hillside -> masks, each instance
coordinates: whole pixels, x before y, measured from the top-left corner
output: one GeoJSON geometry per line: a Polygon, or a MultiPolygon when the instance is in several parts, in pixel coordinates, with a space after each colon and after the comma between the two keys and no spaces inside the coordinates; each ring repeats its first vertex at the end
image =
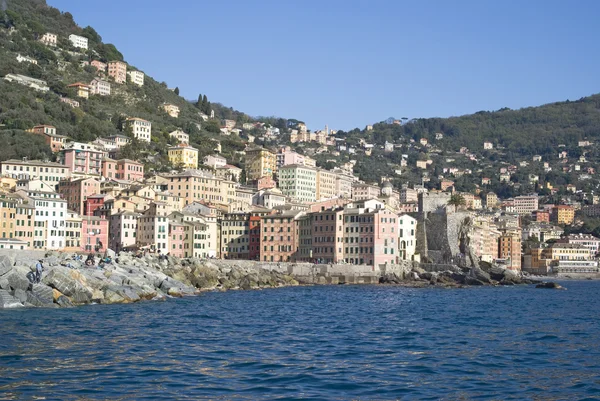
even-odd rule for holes
{"type": "MultiPolygon", "coordinates": [[[[140,87],[129,82],[121,85],[112,83],[112,94],[108,96],[92,96],[88,99],[77,99],[81,103],[78,109],[58,101],[60,97],[68,95],[67,85],[78,82],[89,83],[97,76],[96,68],[82,63],[94,60],[105,62],[125,59],[114,45],[103,43],[100,35],[91,27],[79,28],[68,12],[63,13],[40,0],[7,0],[7,11],[0,13],[0,77],[9,74],[20,74],[46,81],[51,90],[44,93],[25,88],[21,85],[0,80],[0,139],[4,145],[0,150],[0,160],[16,157],[50,157],[50,151],[43,144],[41,139],[23,131],[39,124],[55,125],[59,134],[68,136],[77,141],[90,141],[102,136],[121,133],[123,117],[139,117],[152,122],[152,141],[150,145],[139,144],[126,151],[131,156],[140,156],[152,161],[150,167],[159,170],[169,169],[168,161],[164,158],[169,140],[167,133],[179,128],[189,133],[191,144],[199,149],[201,156],[212,153],[216,145],[220,126],[219,118],[233,115],[234,111],[221,105],[213,105],[216,119],[204,121],[198,108],[178,95],[178,90],[169,90],[166,83],[157,81],[146,75],[144,85],[140,87]],[[86,52],[73,47],[68,38],[69,33],[88,37],[89,47],[86,52]],[[45,32],[59,33],[58,46],[52,48],[37,41],[45,32]],[[176,104],[181,110],[178,118],[171,117],[159,107],[164,103],[176,104]],[[37,65],[26,62],[17,62],[17,54],[37,60],[37,65]],[[25,147],[24,142],[33,145],[25,147]]],[[[239,138],[231,137],[221,141],[224,154],[235,160],[234,152],[245,147],[239,138]]],[[[236,117],[250,119],[241,113],[237,113],[236,117]]],[[[128,71],[137,69],[134,65],[128,65],[128,71]]]]}

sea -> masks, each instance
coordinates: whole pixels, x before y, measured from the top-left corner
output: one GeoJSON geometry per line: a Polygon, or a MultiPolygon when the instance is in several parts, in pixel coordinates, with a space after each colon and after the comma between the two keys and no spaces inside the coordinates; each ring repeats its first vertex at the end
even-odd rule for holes
{"type": "Polygon", "coordinates": [[[600,399],[600,281],[570,281],[561,283],[567,290],[537,289],[533,286],[479,287],[456,289],[428,288],[423,289],[374,285],[348,286],[312,286],[247,291],[209,292],[200,296],[124,305],[95,305],[66,309],[20,309],[0,311],[0,399],[5,400],[584,400],[600,399]]]}

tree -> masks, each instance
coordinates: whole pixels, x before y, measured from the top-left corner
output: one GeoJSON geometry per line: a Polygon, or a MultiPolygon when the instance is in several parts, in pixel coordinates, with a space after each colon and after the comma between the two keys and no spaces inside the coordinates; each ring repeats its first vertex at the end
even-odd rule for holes
{"type": "Polygon", "coordinates": [[[88,38],[89,41],[95,44],[100,44],[102,41],[102,37],[90,26],[86,26],[82,31],[81,36],[88,38]]]}
{"type": "Polygon", "coordinates": [[[462,195],[458,194],[453,194],[448,202],[448,205],[453,205],[457,207],[458,207],[466,205],[466,203],[465,199],[462,195]]]}
{"type": "Polygon", "coordinates": [[[209,105],[208,100],[206,95],[204,95],[202,100],[201,111],[206,114],[209,115],[210,115],[210,110],[206,108],[210,106],[209,105]]]}
{"type": "Polygon", "coordinates": [[[202,94],[199,94],[198,97],[197,102],[195,104],[196,108],[201,109],[202,107],[202,98],[203,100],[202,94]]]}
{"type": "Polygon", "coordinates": [[[180,91],[178,87],[177,86],[174,90],[174,92],[178,97],[180,93],[180,91]]]}

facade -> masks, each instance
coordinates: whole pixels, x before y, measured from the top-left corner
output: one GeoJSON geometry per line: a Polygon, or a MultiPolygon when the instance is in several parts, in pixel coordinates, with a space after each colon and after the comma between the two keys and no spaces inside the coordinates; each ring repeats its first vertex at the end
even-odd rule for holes
{"type": "Polygon", "coordinates": [[[72,96],[77,97],[88,99],[90,94],[90,86],[82,83],[78,82],[67,86],[67,88],[71,94],[72,96]]]}
{"type": "Polygon", "coordinates": [[[190,146],[186,145],[178,145],[180,146],[168,147],[168,154],[169,160],[174,166],[186,169],[196,169],[198,166],[198,150],[190,146]]]}
{"type": "Polygon", "coordinates": [[[399,258],[403,260],[415,260],[416,246],[416,236],[417,220],[409,215],[405,214],[398,216],[398,240],[399,258]]]}
{"type": "Polygon", "coordinates": [[[240,182],[241,178],[242,169],[232,165],[227,164],[227,165],[217,168],[216,167],[215,173],[218,178],[220,178],[231,181],[240,182]]]}
{"type": "Polygon", "coordinates": [[[7,74],[3,79],[9,82],[19,83],[17,84],[23,85],[41,92],[46,92],[50,89],[48,86],[46,81],[18,74],[7,74]]]}
{"type": "Polygon", "coordinates": [[[109,82],[98,78],[94,78],[96,79],[92,80],[89,86],[90,88],[90,93],[94,95],[106,96],[110,96],[111,92],[111,86],[109,82]]]}
{"type": "Polygon", "coordinates": [[[101,164],[104,154],[99,148],[93,145],[83,143],[73,142],[67,145],[68,147],[62,150],[61,159],[63,161],[64,165],[68,167],[73,177],[87,177],[91,176],[98,177],[101,175],[101,164]]]}
{"type": "Polygon", "coordinates": [[[121,84],[126,83],[127,77],[127,64],[123,62],[119,61],[112,61],[108,63],[108,75],[113,78],[116,83],[121,84]]]}
{"type": "Polygon", "coordinates": [[[178,129],[179,130],[174,131],[168,134],[172,138],[173,138],[177,139],[178,143],[183,144],[189,144],[189,135],[183,131],[178,129]]]}
{"type": "Polygon", "coordinates": [[[141,214],[129,211],[122,211],[117,213],[116,213],[109,216],[109,227],[110,231],[109,240],[110,248],[116,252],[123,250],[134,248],[136,244],[137,228],[137,221],[141,214]]]}
{"type": "Polygon", "coordinates": [[[70,169],[66,166],[58,163],[39,161],[6,160],[8,161],[0,162],[0,169],[1,175],[21,180],[31,180],[38,179],[47,185],[53,188],[56,188],[59,182],[70,178],[71,174],[70,169]]]}
{"type": "Polygon", "coordinates": [[[48,46],[56,47],[57,45],[57,35],[52,33],[46,33],[38,40],[42,43],[48,46]]]}
{"type": "Polygon", "coordinates": [[[538,209],[539,203],[537,195],[529,195],[527,196],[518,196],[514,198],[514,204],[515,212],[519,214],[529,214],[534,211],[538,209]]]}
{"type": "Polygon", "coordinates": [[[336,194],[341,198],[348,199],[352,199],[352,185],[354,181],[354,177],[350,175],[338,172],[336,172],[336,194]]]}
{"type": "Polygon", "coordinates": [[[138,118],[127,118],[125,123],[128,128],[130,128],[133,136],[141,141],[150,143],[151,139],[152,124],[148,121],[138,118]]]}
{"type": "Polygon", "coordinates": [[[94,60],[90,62],[90,65],[94,67],[100,72],[106,72],[107,70],[107,64],[102,62],[98,60],[94,60]]]}
{"type": "Polygon", "coordinates": [[[169,175],[162,176],[168,180],[167,189],[170,193],[175,195],[181,198],[184,206],[200,201],[224,204],[229,204],[236,201],[236,183],[218,178],[211,173],[200,170],[189,170],[179,174],[169,175]]]}
{"type": "Polygon", "coordinates": [[[308,203],[315,202],[317,194],[317,170],[314,168],[301,165],[284,165],[279,171],[279,188],[285,196],[288,196],[298,201],[308,203]]]}
{"type": "Polygon", "coordinates": [[[264,176],[272,177],[277,170],[276,161],[276,155],[272,152],[263,148],[246,149],[245,162],[246,172],[248,181],[252,181],[257,180],[264,176]]]}
{"type": "Polygon", "coordinates": [[[182,258],[185,257],[184,249],[184,245],[186,241],[184,240],[185,232],[185,226],[184,224],[172,221],[169,221],[169,244],[168,253],[170,256],[182,258]]]}
{"type": "Polygon", "coordinates": [[[102,253],[106,251],[109,243],[108,237],[109,223],[106,219],[94,216],[81,216],[81,222],[82,226],[81,231],[82,235],[81,250],[85,252],[91,252],[102,253]]]}
{"type": "Polygon", "coordinates": [[[53,153],[56,153],[63,149],[67,136],[58,135],[54,126],[46,125],[37,125],[29,131],[35,134],[43,136],[47,145],[50,146],[53,153]]]}
{"type": "Polygon", "coordinates": [[[556,224],[563,225],[568,225],[573,224],[575,216],[575,210],[572,206],[564,205],[557,205],[552,208],[551,217],[552,222],[556,224]]]}
{"type": "Polygon", "coordinates": [[[249,259],[250,253],[249,245],[250,231],[249,225],[250,213],[248,212],[236,212],[234,213],[228,213],[224,215],[221,221],[221,257],[225,259],[249,259]]]}
{"type": "Polygon", "coordinates": [[[131,82],[136,85],[141,86],[143,86],[145,77],[144,73],[140,71],[128,71],[127,73],[130,77],[131,82]]]}
{"type": "Polygon", "coordinates": [[[69,39],[74,47],[80,48],[86,50],[88,49],[88,39],[85,37],[77,35],[71,34],[70,36],[69,34],[69,39]]]}
{"type": "Polygon", "coordinates": [[[521,237],[522,235],[520,229],[506,229],[501,231],[498,243],[498,258],[506,261],[507,268],[513,270],[521,270],[521,254],[522,250],[521,243],[521,237]]]}
{"type": "Polygon", "coordinates": [[[379,198],[381,191],[380,186],[363,183],[354,183],[353,187],[352,198],[354,201],[358,201],[379,198]]]}
{"type": "Polygon", "coordinates": [[[132,181],[142,181],[144,178],[144,164],[128,159],[113,160],[113,159],[106,158],[102,160],[101,174],[104,178],[132,181]]]}
{"type": "Polygon", "coordinates": [[[298,248],[299,233],[298,218],[304,215],[304,212],[294,211],[288,211],[278,214],[270,214],[261,218],[259,227],[261,243],[260,244],[260,253],[259,260],[271,262],[288,262],[295,261],[297,256],[298,248]]]}
{"type": "Polygon", "coordinates": [[[219,155],[209,155],[204,157],[203,162],[204,165],[211,167],[215,169],[225,166],[227,163],[227,159],[219,155]]]}
{"type": "Polygon", "coordinates": [[[563,243],[574,244],[583,246],[584,248],[588,250],[590,257],[594,257],[598,254],[600,245],[600,240],[592,235],[588,234],[571,234],[556,242],[563,243]]]}
{"type": "Polygon", "coordinates": [[[88,197],[100,193],[100,182],[93,178],[83,178],[69,181],[65,180],[60,182],[58,188],[58,192],[61,196],[61,197],[67,201],[67,208],[81,215],[85,213],[84,204],[88,197]]]}
{"type": "Polygon", "coordinates": [[[65,245],[64,250],[70,252],[81,252],[82,234],[82,220],[79,214],[71,210],[67,210],[67,215],[65,223],[65,245]]]}
{"type": "Polygon", "coordinates": [[[18,191],[26,197],[35,208],[33,245],[35,249],[60,250],[64,248],[65,244],[65,224],[67,213],[66,201],[60,198],[58,194],[53,192],[25,191],[18,191]]]}
{"type": "Polygon", "coordinates": [[[316,182],[316,200],[320,200],[333,198],[337,195],[336,186],[337,178],[337,174],[333,172],[327,170],[321,169],[317,169],[316,182]]]}
{"type": "Polygon", "coordinates": [[[488,192],[486,195],[486,208],[491,209],[491,208],[495,208],[498,204],[498,199],[497,195],[493,192],[488,192]]]}
{"type": "Polygon", "coordinates": [[[168,253],[168,244],[169,240],[168,235],[169,219],[167,215],[166,205],[154,202],[138,219],[137,224],[136,237],[137,235],[136,243],[137,247],[148,248],[156,251],[160,251],[165,254],[168,253]]]}

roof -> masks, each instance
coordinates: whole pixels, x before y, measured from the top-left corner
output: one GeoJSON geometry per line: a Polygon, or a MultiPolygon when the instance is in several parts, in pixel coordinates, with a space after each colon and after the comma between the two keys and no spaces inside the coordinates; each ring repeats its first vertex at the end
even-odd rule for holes
{"type": "Polygon", "coordinates": [[[88,87],[89,89],[89,85],[85,84],[81,82],[76,82],[76,83],[68,85],[67,87],[88,87]]]}
{"type": "Polygon", "coordinates": [[[233,169],[242,170],[242,169],[236,166],[228,164],[225,165],[220,167],[217,167],[217,169],[233,169]]]}
{"type": "Polygon", "coordinates": [[[69,168],[65,165],[53,162],[49,162],[38,160],[28,160],[26,161],[14,159],[4,161],[0,162],[0,164],[6,164],[29,165],[35,166],[54,167],[58,167],[67,169],[69,168]]]}

